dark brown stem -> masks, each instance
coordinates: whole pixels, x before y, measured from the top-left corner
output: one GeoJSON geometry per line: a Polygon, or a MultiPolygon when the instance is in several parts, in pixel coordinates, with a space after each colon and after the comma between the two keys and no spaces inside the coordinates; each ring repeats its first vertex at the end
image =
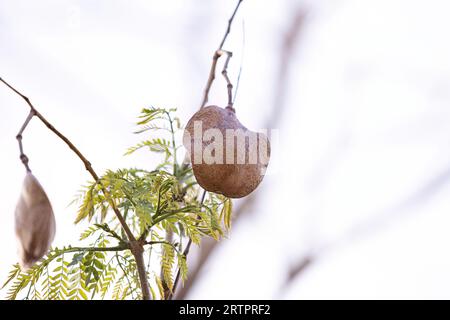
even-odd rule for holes
{"type": "Polygon", "coordinates": [[[30,113],[27,118],[17,136],[21,153],[21,160],[29,172],[28,159],[23,153],[22,140],[22,135],[31,119],[35,116],[39,118],[44,125],[64,142],[78,157],[83,163],[86,169],[94,179],[96,183],[100,185],[102,192],[113,210],[130,242],[132,252],[135,258],[139,274],[144,299],[146,298],[150,299],[148,282],[146,277],[140,277],[146,274],[145,266],[142,253],[143,251],[143,245],[141,242],[137,241],[126,222],[106,188],[103,186],[102,182],[97,173],[93,169],[91,164],[83,154],[78,149],[73,143],[54,127],[33,105],[28,98],[0,77],[0,81],[21,97],[27,103],[30,108],[30,113]],[[140,246],[140,250],[136,248],[140,246]]]}
{"type": "Polygon", "coordinates": [[[142,300],[150,300],[151,298],[150,294],[150,290],[147,278],[147,272],[145,267],[144,252],[143,243],[136,241],[130,243],[131,251],[135,259],[138,271],[139,280],[141,288],[142,294],[142,300]]]}

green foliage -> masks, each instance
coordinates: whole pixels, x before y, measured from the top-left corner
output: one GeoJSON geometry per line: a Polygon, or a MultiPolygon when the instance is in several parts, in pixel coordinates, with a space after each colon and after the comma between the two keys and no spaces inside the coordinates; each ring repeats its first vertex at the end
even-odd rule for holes
{"type": "Polygon", "coordinates": [[[161,263],[163,278],[164,281],[169,290],[172,291],[173,287],[173,269],[175,262],[175,251],[174,249],[171,245],[167,244],[163,244],[163,251],[161,259],[161,263]]]}
{"type": "Polygon", "coordinates": [[[183,282],[183,283],[186,281],[188,273],[188,268],[186,258],[187,257],[182,254],[178,253],[178,263],[180,270],[180,275],[183,282]]]}
{"type": "Polygon", "coordinates": [[[232,203],[231,199],[225,199],[223,203],[222,210],[220,215],[221,221],[223,218],[224,224],[227,230],[231,229],[232,209],[232,203]]]}
{"type": "Polygon", "coordinates": [[[76,300],[99,299],[138,299],[142,298],[136,264],[125,235],[111,208],[111,202],[120,211],[136,238],[146,242],[144,255],[148,266],[148,279],[153,300],[165,298],[165,289],[172,291],[176,272],[179,270],[182,282],[187,279],[188,271],[182,243],[186,244],[189,237],[194,244],[199,244],[202,237],[210,237],[219,240],[231,226],[232,200],[213,193],[207,193],[203,204],[198,200],[202,190],[198,187],[189,164],[177,163],[177,153],[179,148],[176,137],[181,129],[180,121],[174,115],[175,109],[148,108],[142,110],[136,133],[143,133],[149,136],[128,150],[126,154],[131,154],[142,148],[164,155],[162,161],[153,170],[133,168],[107,170],[98,183],[94,182],[88,183],[73,202],[79,204],[75,223],[89,223],[87,229],[80,234],[80,241],[86,246],[74,247],[52,248],[42,260],[27,271],[22,271],[17,263],[13,266],[2,289],[7,290],[7,299],[21,298],[38,300],[43,299],[57,300],[68,299],[76,300]],[[166,240],[167,233],[172,234],[170,241],[166,240]],[[107,191],[108,198],[103,194],[103,188],[107,191]]]}

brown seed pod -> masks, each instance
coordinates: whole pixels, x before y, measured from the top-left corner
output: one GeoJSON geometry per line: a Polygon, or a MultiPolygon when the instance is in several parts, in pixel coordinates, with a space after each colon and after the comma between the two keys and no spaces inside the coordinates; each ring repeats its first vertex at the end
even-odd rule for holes
{"type": "Polygon", "coordinates": [[[192,116],[185,129],[183,142],[190,156],[194,174],[198,182],[205,190],[222,194],[231,198],[240,198],[249,194],[258,187],[264,176],[270,156],[270,144],[266,135],[249,130],[237,119],[234,109],[230,107],[224,109],[217,106],[209,106],[203,108],[192,116]]]}
{"type": "Polygon", "coordinates": [[[21,194],[16,207],[15,216],[15,230],[18,241],[18,245],[19,263],[22,269],[26,270],[31,267],[47,253],[54,238],[56,226],[55,219],[51,205],[47,196],[41,185],[31,172],[28,172],[24,180],[21,194]]]}

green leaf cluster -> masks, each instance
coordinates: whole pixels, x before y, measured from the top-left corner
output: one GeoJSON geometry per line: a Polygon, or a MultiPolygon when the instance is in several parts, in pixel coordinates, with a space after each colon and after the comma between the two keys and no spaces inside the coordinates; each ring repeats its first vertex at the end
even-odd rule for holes
{"type": "Polygon", "coordinates": [[[147,265],[147,274],[153,299],[165,298],[167,290],[172,291],[176,272],[180,271],[181,280],[185,281],[188,276],[188,269],[183,250],[189,239],[195,244],[199,244],[203,237],[211,237],[219,241],[231,227],[232,209],[232,200],[213,193],[207,193],[203,203],[198,200],[202,191],[196,182],[189,164],[177,162],[177,156],[180,146],[176,138],[182,128],[179,120],[175,116],[176,109],[144,108],[139,118],[137,133],[146,135],[145,139],[126,151],[127,155],[142,149],[164,155],[160,163],[150,169],[144,168],[125,168],[114,170],[107,170],[100,178],[100,182],[89,182],[79,193],[73,203],[79,205],[74,223],[87,223],[88,227],[80,235],[81,247],[69,246],[61,248],[52,248],[44,258],[29,270],[22,271],[17,263],[13,266],[3,287],[8,299],[43,299],[60,300],[71,299],[76,300],[99,299],[138,299],[142,297],[136,265],[125,235],[112,211],[111,203],[119,209],[136,238],[146,244],[144,255],[147,265]],[[105,198],[102,188],[106,188],[109,199],[105,198]],[[168,233],[172,236],[167,240],[168,233]]]}

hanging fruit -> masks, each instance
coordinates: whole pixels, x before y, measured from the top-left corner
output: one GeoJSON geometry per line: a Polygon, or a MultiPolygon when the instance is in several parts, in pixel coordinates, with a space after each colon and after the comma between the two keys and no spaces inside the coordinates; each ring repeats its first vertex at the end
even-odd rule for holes
{"type": "Polygon", "coordinates": [[[184,134],[184,145],[188,151],[192,165],[193,171],[197,181],[205,190],[222,194],[231,198],[241,198],[255,190],[262,180],[266,171],[270,155],[270,142],[265,134],[251,131],[241,124],[236,116],[235,111],[232,107],[221,108],[217,106],[209,106],[203,108],[193,115],[186,127],[184,134]]]}
{"type": "Polygon", "coordinates": [[[27,172],[26,176],[24,180],[21,194],[16,207],[15,218],[15,230],[18,241],[18,245],[19,263],[21,268],[25,270],[31,267],[47,253],[54,238],[56,226],[54,214],[49,200],[41,185],[31,172],[27,172]]]}

